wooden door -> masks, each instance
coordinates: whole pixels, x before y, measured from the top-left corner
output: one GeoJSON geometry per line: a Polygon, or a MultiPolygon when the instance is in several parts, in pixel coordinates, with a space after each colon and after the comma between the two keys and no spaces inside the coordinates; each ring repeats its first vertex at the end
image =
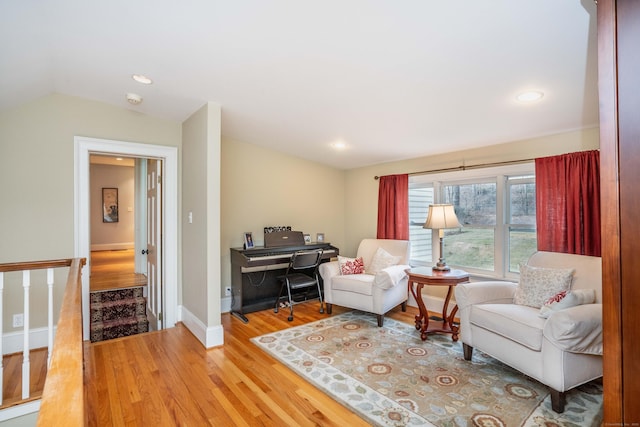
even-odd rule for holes
{"type": "Polygon", "coordinates": [[[162,162],[158,160],[149,159],[147,165],[147,285],[148,289],[147,298],[147,313],[149,320],[150,330],[158,330],[162,329],[163,286],[162,267],[162,162]]]}

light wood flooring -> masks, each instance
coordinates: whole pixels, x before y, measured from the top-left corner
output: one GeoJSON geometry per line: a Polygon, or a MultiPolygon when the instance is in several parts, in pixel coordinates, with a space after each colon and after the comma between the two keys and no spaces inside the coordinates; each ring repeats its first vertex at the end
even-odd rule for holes
{"type": "MultiPolygon", "coordinates": [[[[319,313],[317,300],[294,306],[294,321],[287,322],[288,311],[282,310],[277,314],[270,310],[247,314],[250,323],[245,324],[227,312],[221,316],[224,330],[224,346],[208,350],[181,324],[165,330],[92,344],[85,343],[85,386],[90,426],[173,426],[177,425],[190,426],[368,426],[366,422],[251,343],[249,338],[321,319],[329,315],[319,313]]],[[[413,324],[417,309],[410,306],[405,314],[398,307],[389,313],[390,317],[413,324]]],[[[347,310],[334,305],[333,316],[347,310]]]]}
{"type": "Polygon", "coordinates": [[[147,282],[146,276],[142,274],[136,274],[134,266],[134,249],[128,249],[126,250],[118,250],[96,251],[91,251],[91,264],[90,291],[102,291],[112,289],[128,288],[138,286],[145,286],[147,282]]]}
{"type": "Polygon", "coordinates": [[[41,397],[47,372],[46,362],[47,356],[47,348],[32,350],[29,355],[30,367],[30,398],[22,401],[22,368],[23,356],[23,352],[5,355],[2,360],[3,370],[3,401],[0,410],[26,401],[38,399],[41,397]]]}

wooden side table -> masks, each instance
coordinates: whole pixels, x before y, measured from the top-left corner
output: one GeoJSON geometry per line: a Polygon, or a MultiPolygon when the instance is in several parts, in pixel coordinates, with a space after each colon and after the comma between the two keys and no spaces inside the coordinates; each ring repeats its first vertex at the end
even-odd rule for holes
{"type": "Polygon", "coordinates": [[[453,289],[458,283],[469,282],[469,274],[463,270],[437,271],[429,267],[418,267],[408,270],[409,279],[408,283],[409,289],[418,304],[419,314],[415,316],[415,325],[417,330],[421,331],[421,339],[426,341],[428,333],[434,333],[439,332],[452,334],[452,340],[457,342],[458,338],[459,326],[454,325],[453,322],[457,309],[457,305],[453,308],[451,313],[447,316],[448,307],[453,289]],[[447,294],[445,299],[442,311],[443,321],[433,320],[429,318],[429,314],[422,297],[422,289],[425,285],[434,286],[448,286],[447,294]]]}

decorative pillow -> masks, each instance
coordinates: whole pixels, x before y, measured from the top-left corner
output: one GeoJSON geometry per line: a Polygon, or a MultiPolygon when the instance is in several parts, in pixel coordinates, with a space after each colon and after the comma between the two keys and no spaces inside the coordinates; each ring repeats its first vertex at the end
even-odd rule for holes
{"type": "Polygon", "coordinates": [[[379,247],[375,253],[369,267],[366,271],[367,274],[371,274],[375,275],[380,271],[390,266],[397,265],[400,261],[402,257],[400,256],[394,256],[390,254],[385,250],[383,248],[379,247]]]}
{"type": "Polygon", "coordinates": [[[364,274],[364,265],[362,257],[355,258],[351,258],[340,256],[338,258],[340,269],[340,273],[343,275],[360,274],[364,274]]]}
{"type": "Polygon", "coordinates": [[[579,305],[586,304],[590,304],[595,302],[595,290],[591,289],[579,289],[568,292],[563,291],[555,295],[545,302],[545,303],[540,310],[539,316],[547,319],[552,312],[579,305]]]}
{"type": "Polygon", "coordinates": [[[536,267],[532,267],[525,264],[520,265],[520,280],[514,296],[514,304],[524,305],[536,308],[542,307],[549,298],[563,291],[569,291],[575,269],[559,269],[536,267]]]}

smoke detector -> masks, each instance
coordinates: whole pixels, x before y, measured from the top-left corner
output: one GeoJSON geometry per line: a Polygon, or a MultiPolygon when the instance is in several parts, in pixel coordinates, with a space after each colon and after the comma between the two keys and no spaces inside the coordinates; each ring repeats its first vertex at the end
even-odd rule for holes
{"type": "Polygon", "coordinates": [[[140,95],[133,93],[127,93],[126,96],[127,101],[131,104],[133,105],[137,105],[141,103],[143,99],[142,98],[140,95]]]}

